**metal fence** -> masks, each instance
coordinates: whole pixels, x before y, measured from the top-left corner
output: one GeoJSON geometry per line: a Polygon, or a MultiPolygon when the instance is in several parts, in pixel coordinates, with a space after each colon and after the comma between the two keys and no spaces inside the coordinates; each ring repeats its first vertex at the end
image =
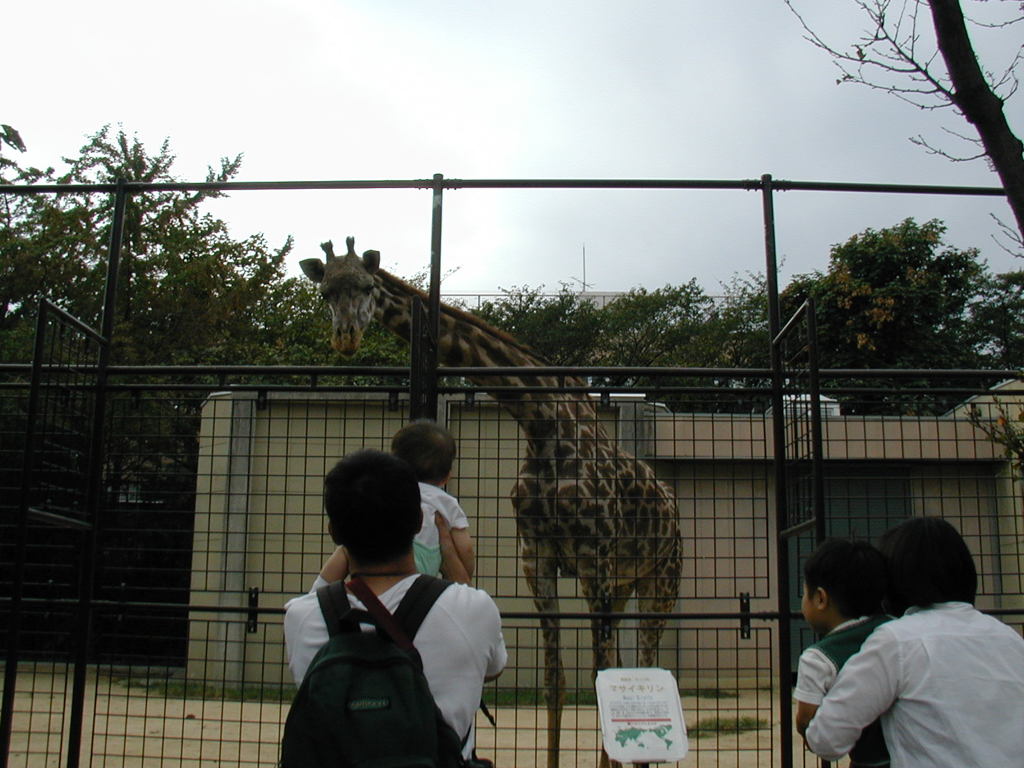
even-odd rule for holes
{"type": "MultiPolygon", "coordinates": [[[[330,549],[320,506],[320,480],[334,459],[359,446],[383,448],[406,417],[402,384],[350,388],[323,376],[240,374],[233,370],[129,371],[110,370],[105,451],[88,656],[81,681],[83,765],[273,765],[292,687],[285,661],[280,620],[284,601],[307,590],[330,549]]],[[[600,417],[671,486],[683,539],[683,578],[658,661],[679,679],[692,747],[684,765],[777,765],[789,722],[779,714],[790,684],[779,675],[782,653],[795,654],[811,637],[794,622],[792,649],[779,648],[780,626],[789,615],[778,612],[771,389],[762,385],[724,390],[675,370],[674,386],[596,395],[600,417]]],[[[846,415],[891,394],[907,404],[906,386],[870,381],[864,391],[830,390],[839,406],[823,418],[828,533],[870,536],[910,514],[946,515],[964,532],[981,569],[981,605],[1021,624],[1020,489],[1002,451],[970,422],[965,404],[1013,397],[1011,389],[989,390],[981,373],[942,391],[950,406],[939,412],[929,391],[919,412],[900,415],[846,415]]],[[[477,585],[492,593],[502,610],[511,666],[486,692],[498,725],[479,722],[480,749],[503,765],[545,765],[546,730],[539,617],[518,566],[515,526],[508,494],[523,446],[516,424],[490,399],[462,385],[442,388],[440,417],[456,435],[460,454],[450,488],[468,512],[477,544],[477,585]]],[[[13,699],[8,765],[69,764],[80,590],[78,564],[83,532],[29,520],[21,603],[21,649],[13,699]]],[[[562,652],[569,679],[560,765],[589,765],[596,759],[599,741],[590,671],[591,618],[574,579],[559,580],[562,652]]],[[[29,389],[11,372],[2,391],[4,467],[18,466],[29,389]]],[[[635,663],[638,614],[630,604],[619,631],[622,664],[635,663]]],[[[17,497],[19,472],[6,472],[3,497],[9,510],[17,497]]],[[[798,600],[798,557],[791,563],[790,600],[798,600]]],[[[4,563],[12,561],[10,526],[4,530],[4,563]]],[[[794,550],[805,555],[814,539],[809,533],[794,550]]],[[[813,764],[794,744],[793,761],[813,764]]],[[[733,374],[763,381],[763,370],[733,374]]]]}
{"type": "MultiPolygon", "coordinates": [[[[274,765],[292,687],[285,659],[280,619],[286,599],[306,591],[330,549],[320,505],[320,481],[332,462],[355,447],[386,448],[394,431],[437,393],[436,415],[456,435],[460,455],[449,488],[469,514],[477,547],[477,582],[501,607],[511,665],[485,692],[498,724],[478,723],[479,750],[503,767],[547,765],[541,620],[518,562],[516,527],[508,497],[524,448],[522,432],[493,391],[433,362],[407,369],[129,368],[108,366],[100,360],[53,362],[47,370],[95,376],[81,381],[52,376],[47,390],[24,365],[0,366],[0,506],[4,509],[0,617],[6,649],[2,765],[274,765]],[[36,451],[29,423],[33,397],[45,389],[58,408],[39,423],[66,422],[48,448],[36,451]],[[65,489],[87,488],[79,526],[65,489]]],[[[821,371],[820,401],[799,372],[775,357],[772,370],[645,369],[643,387],[547,388],[546,396],[574,406],[584,400],[615,443],[648,464],[670,489],[682,543],[682,578],[657,661],[678,678],[690,739],[685,766],[814,765],[794,739],[789,711],[792,660],[811,637],[792,610],[799,598],[799,564],[820,534],[870,537],[910,515],[948,516],[962,531],[980,566],[979,604],[1018,628],[1024,620],[1021,492],[1018,468],[984,429],[1004,409],[1020,410],[1019,384],[999,372],[821,371]],[[808,421],[801,404],[815,405],[821,432],[818,531],[793,525],[787,487],[799,488],[784,462],[800,468],[804,455],[791,452],[808,421]]],[[[833,189],[898,193],[995,194],[999,191],[761,181],[715,182],[473,182],[435,177],[433,181],[225,184],[223,189],[430,187],[435,221],[428,333],[437,313],[441,198],[444,188],[503,186],[722,188],[760,191],[764,201],[771,334],[780,333],[771,198],[773,189],[833,189]]],[[[568,678],[559,765],[592,765],[600,752],[591,670],[592,619],[576,578],[558,579],[561,650],[568,678]]],[[[631,602],[618,614],[620,663],[636,663],[641,612],[631,602]]],[[[154,186],[121,184],[89,187],[124,197],[154,186]]],[[[564,369],[552,374],[589,381],[607,371],[564,369]]],[[[109,269],[115,275],[119,239],[116,222],[109,269]]],[[[84,335],[102,344],[112,329],[84,335]]]]}

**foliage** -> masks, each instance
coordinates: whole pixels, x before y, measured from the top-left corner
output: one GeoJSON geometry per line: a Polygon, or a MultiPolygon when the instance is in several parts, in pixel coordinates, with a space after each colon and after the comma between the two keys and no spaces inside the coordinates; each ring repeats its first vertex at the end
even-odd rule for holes
{"type": "Polygon", "coordinates": [[[1018,408],[1016,416],[1011,415],[1006,406],[998,403],[994,408],[995,413],[984,414],[976,405],[969,406],[968,417],[970,423],[987,435],[995,444],[1001,446],[1007,459],[1011,461],[1018,476],[1024,477],[1024,408],[1018,408]]]}
{"type": "Polygon", "coordinates": [[[750,716],[743,716],[739,717],[714,717],[701,719],[692,725],[687,726],[687,733],[690,739],[694,740],[726,734],[739,734],[747,731],[764,729],[769,727],[768,722],[763,719],[750,716]]]}
{"type": "Polygon", "coordinates": [[[910,218],[896,226],[880,230],[869,229],[832,248],[828,271],[797,276],[784,291],[788,306],[795,306],[809,296],[815,298],[822,368],[961,368],[979,365],[981,340],[971,319],[977,286],[987,278],[987,270],[976,249],[959,250],[943,245],[944,224],[934,219],[920,226],[910,218]]]}
{"type": "MultiPolygon", "coordinates": [[[[212,190],[187,193],[160,190],[131,195],[126,209],[116,305],[112,360],[122,364],[239,364],[267,358],[273,343],[273,329],[261,328],[260,315],[283,278],[284,261],[291,248],[290,240],[273,250],[260,233],[238,240],[232,237],[225,222],[201,211],[204,202],[220,194],[212,190]]],[[[0,241],[0,332],[5,360],[26,360],[28,355],[26,326],[32,322],[39,299],[46,297],[95,327],[99,324],[113,211],[113,196],[77,193],[14,196],[0,241]]],[[[139,140],[106,128],[91,136],[77,158],[65,160],[69,169],[57,177],[52,170],[29,174],[33,180],[61,183],[174,182],[171,168],[175,159],[167,141],[151,156],[139,140]]],[[[218,170],[210,169],[207,182],[227,181],[238,173],[240,157],[222,159],[218,170]]]]}
{"type": "Polygon", "coordinates": [[[705,328],[705,344],[714,354],[708,357],[708,365],[729,368],[765,368],[770,365],[769,344],[767,281],[764,274],[748,273],[744,275],[734,275],[730,282],[723,286],[723,295],[716,304],[705,328]]]}
{"type": "Polygon", "coordinates": [[[553,296],[543,294],[540,288],[519,287],[504,290],[504,299],[484,302],[475,312],[485,321],[506,331],[531,348],[542,360],[551,365],[577,366],[595,364],[597,339],[599,330],[598,309],[595,303],[583,294],[575,293],[563,285],[559,293],[553,296]]]}
{"type": "Polygon", "coordinates": [[[632,366],[700,366],[708,364],[709,350],[700,341],[702,328],[712,311],[713,302],[698,285],[694,278],[690,282],[649,291],[641,288],[632,290],[612,300],[601,312],[599,359],[601,365],[632,366]]]}
{"type": "Polygon", "coordinates": [[[26,152],[26,147],[17,130],[11,126],[6,124],[0,124],[0,153],[2,153],[2,147],[4,143],[10,147],[22,152],[26,152]]]}
{"type": "Polygon", "coordinates": [[[978,286],[978,301],[972,307],[972,318],[982,342],[981,354],[985,365],[1003,369],[1011,369],[1024,366],[1024,271],[1019,270],[993,276],[978,286]]]}
{"type": "Polygon", "coordinates": [[[755,297],[756,280],[735,279],[726,297],[719,302],[707,295],[694,279],[682,284],[651,290],[637,288],[609,299],[602,307],[591,296],[573,292],[564,285],[557,295],[544,295],[539,288],[507,289],[503,298],[483,303],[477,312],[484,320],[512,334],[552,365],[612,367],[709,367],[723,365],[726,357],[738,361],[749,357],[747,339],[729,345],[727,335],[750,331],[754,340],[767,323],[754,317],[767,304],[763,294],[755,297]]]}

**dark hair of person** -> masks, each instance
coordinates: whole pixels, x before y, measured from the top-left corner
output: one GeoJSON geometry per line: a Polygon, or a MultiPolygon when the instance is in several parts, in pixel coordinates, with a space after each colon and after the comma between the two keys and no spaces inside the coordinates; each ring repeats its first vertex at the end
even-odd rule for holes
{"type": "Polygon", "coordinates": [[[411,550],[412,542],[422,523],[419,488],[414,472],[408,464],[395,456],[377,450],[361,450],[344,457],[326,475],[324,483],[324,506],[331,523],[335,543],[345,546],[353,558],[366,565],[385,563],[397,559],[411,550]]]}
{"type": "Polygon", "coordinates": [[[921,517],[908,520],[888,530],[879,540],[879,548],[886,560],[889,584],[886,599],[887,608],[895,615],[900,615],[912,606],[927,607],[936,603],[955,601],[974,603],[977,587],[977,573],[973,557],[959,532],[946,520],[933,517],[921,517]]]}
{"type": "Polygon", "coordinates": [[[448,431],[433,421],[427,420],[418,420],[404,427],[394,435],[391,445],[392,453],[404,460],[412,466],[419,481],[429,483],[439,483],[449,475],[456,455],[456,442],[448,431]]]}
{"type": "Polygon", "coordinates": [[[881,553],[869,542],[840,539],[832,539],[824,542],[809,556],[804,565],[804,580],[810,592],[822,587],[842,615],[849,618],[875,614],[882,612],[882,601],[886,591],[886,575],[885,562],[881,553]]]}

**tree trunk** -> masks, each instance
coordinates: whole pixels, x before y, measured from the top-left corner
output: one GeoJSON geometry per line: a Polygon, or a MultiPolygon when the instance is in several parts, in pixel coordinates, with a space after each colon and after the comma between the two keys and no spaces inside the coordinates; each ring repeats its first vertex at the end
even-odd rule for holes
{"type": "Polygon", "coordinates": [[[943,57],[953,85],[953,102],[967,120],[975,126],[985,150],[1001,181],[1023,242],[1024,238],[1024,145],[1008,125],[1003,109],[1003,100],[992,91],[984,77],[968,34],[959,0],[928,0],[935,27],[938,47],[943,57]]]}

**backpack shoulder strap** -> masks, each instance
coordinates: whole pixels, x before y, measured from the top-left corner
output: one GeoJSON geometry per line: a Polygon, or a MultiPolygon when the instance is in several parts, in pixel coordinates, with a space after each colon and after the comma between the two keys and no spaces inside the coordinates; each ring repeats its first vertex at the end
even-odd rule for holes
{"type": "Polygon", "coordinates": [[[357,576],[347,582],[346,588],[358,597],[374,619],[378,628],[384,630],[398,646],[410,651],[414,649],[412,641],[426,615],[441,594],[452,583],[424,575],[420,575],[412,584],[393,615],[387,610],[368,586],[357,576]]]}
{"type": "Polygon", "coordinates": [[[364,612],[354,610],[349,603],[344,583],[340,581],[336,581],[317,589],[317,598],[330,636],[345,632],[359,631],[359,615],[364,612]]]}
{"type": "Polygon", "coordinates": [[[440,596],[453,582],[421,574],[411,586],[394,612],[394,617],[410,639],[414,639],[417,632],[427,614],[440,596]]]}

